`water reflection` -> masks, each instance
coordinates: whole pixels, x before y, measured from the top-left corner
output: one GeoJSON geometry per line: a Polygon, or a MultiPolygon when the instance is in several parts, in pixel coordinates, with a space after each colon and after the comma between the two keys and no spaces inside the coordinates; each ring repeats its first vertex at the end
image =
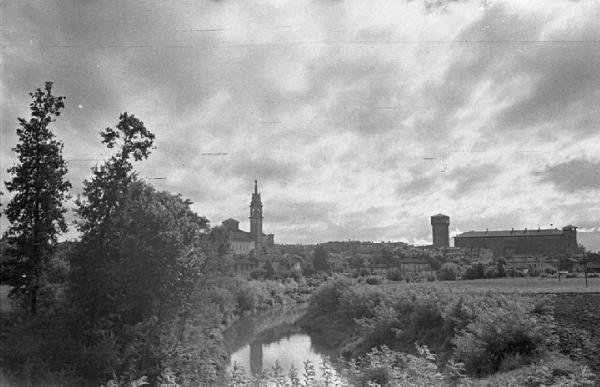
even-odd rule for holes
{"type": "Polygon", "coordinates": [[[300,377],[303,373],[303,362],[308,360],[313,364],[317,378],[321,375],[320,365],[334,352],[315,342],[316,338],[311,337],[308,333],[303,331],[297,323],[299,318],[306,312],[306,308],[299,308],[284,313],[275,312],[246,317],[242,319],[223,333],[230,357],[227,373],[230,373],[234,363],[242,367],[246,373],[250,373],[254,376],[258,375],[264,370],[270,370],[277,360],[286,376],[293,364],[300,377]]]}
{"type": "MultiPolygon", "coordinates": [[[[263,343],[259,341],[256,341],[250,344],[250,369],[253,376],[261,372],[263,368],[263,353],[262,349],[263,347],[263,343]]],[[[239,361],[233,358],[235,357],[232,354],[232,362],[239,361]]],[[[241,358],[240,363],[241,365],[241,358]]]]}

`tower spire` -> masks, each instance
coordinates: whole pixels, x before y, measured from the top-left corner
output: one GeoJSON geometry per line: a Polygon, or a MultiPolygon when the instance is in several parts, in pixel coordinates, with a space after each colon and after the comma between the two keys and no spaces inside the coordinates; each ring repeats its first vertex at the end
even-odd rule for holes
{"type": "Polygon", "coordinates": [[[262,204],[260,196],[258,192],[257,185],[257,180],[255,180],[255,189],[251,199],[250,208],[250,232],[255,242],[255,247],[261,246],[262,241],[262,204]]]}

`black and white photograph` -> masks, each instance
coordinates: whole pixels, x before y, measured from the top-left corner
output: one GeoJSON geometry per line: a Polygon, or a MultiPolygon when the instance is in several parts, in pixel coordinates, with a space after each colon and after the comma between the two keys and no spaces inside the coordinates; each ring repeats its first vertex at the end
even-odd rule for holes
{"type": "Polygon", "coordinates": [[[600,0],[0,0],[0,387],[371,387],[414,386],[485,387],[600,386],[600,0]]]}

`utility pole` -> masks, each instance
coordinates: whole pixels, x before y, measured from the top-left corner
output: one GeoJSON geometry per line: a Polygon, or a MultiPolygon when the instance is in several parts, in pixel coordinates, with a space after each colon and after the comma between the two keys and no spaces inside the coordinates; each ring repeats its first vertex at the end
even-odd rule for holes
{"type": "Polygon", "coordinates": [[[587,254],[585,250],[583,252],[584,264],[584,268],[585,284],[586,289],[588,286],[587,266],[587,254]]]}

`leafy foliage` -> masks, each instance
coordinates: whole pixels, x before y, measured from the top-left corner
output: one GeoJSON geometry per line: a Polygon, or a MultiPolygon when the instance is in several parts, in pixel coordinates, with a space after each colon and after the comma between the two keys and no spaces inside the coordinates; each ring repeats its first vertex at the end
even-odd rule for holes
{"type": "Polygon", "coordinates": [[[52,82],[46,82],[44,90],[38,89],[30,95],[33,100],[30,105],[32,119],[18,118],[20,126],[17,130],[19,142],[13,150],[18,154],[18,163],[7,170],[13,177],[10,182],[5,182],[6,188],[14,194],[5,211],[10,226],[7,231],[8,241],[8,252],[12,258],[2,270],[9,270],[10,276],[7,281],[12,287],[11,296],[21,298],[28,296],[31,314],[35,314],[37,310],[38,294],[45,281],[44,277],[49,265],[49,260],[57,244],[57,235],[67,229],[64,217],[65,210],[63,203],[71,186],[65,179],[67,167],[62,155],[63,144],[54,135],[48,126],[59,116],[64,105],[64,97],[52,95],[52,82]]]}
{"type": "Polygon", "coordinates": [[[71,269],[68,292],[69,302],[77,312],[74,317],[78,322],[75,332],[76,336],[85,343],[97,343],[106,331],[115,332],[120,356],[119,374],[132,378],[137,374],[143,373],[153,378],[157,376],[163,361],[169,357],[168,351],[182,334],[201,275],[213,269],[212,260],[208,259],[204,251],[214,252],[215,257],[222,248],[216,232],[211,238],[205,238],[209,222],[191,211],[190,202],[177,195],[157,191],[150,185],[138,179],[133,170],[132,160],[140,161],[149,155],[154,135],[134,116],[123,113],[115,129],[108,128],[100,134],[108,148],[117,148],[117,152],[104,165],[95,169],[93,179],[84,182],[84,199],[78,199],[79,228],[83,235],[71,258],[71,269]]]}
{"type": "MultiPolygon", "coordinates": [[[[455,290],[441,286],[420,284],[370,286],[349,281],[339,280],[324,285],[315,292],[311,301],[311,315],[317,320],[337,327],[336,321],[344,322],[353,321],[360,338],[346,344],[347,353],[360,353],[384,344],[401,351],[410,351],[411,343],[427,344],[437,352],[442,363],[455,364],[461,363],[469,375],[487,375],[531,363],[548,351],[554,350],[558,342],[555,332],[556,328],[549,311],[539,307],[527,296],[507,296],[502,293],[455,290]]],[[[347,333],[348,338],[357,334],[347,333]]]]}
{"type": "Polygon", "coordinates": [[[442,281],[452,281],[457,279],[458,273],[458,267],[456,264],[452,263],[444,263],[438,272],[437,278],[442,281]]]}
{"type": "Polygon", "coordinates": [[[547,348],[548,341],[552,336],[550,326],[545,324],[528,313],[523,304],[514,303],[511,309],[490,309],[481,311],[477,318],[468,324],[453,340],[456,358],[464,362],[467,372],[474,375],[488,375],[496,372],[501,369],[508,370],[529,362],[547,348]]]}
{"type": "Polygon", "coordinates": [[[322,245],[318,245],[314,251],[313,258],[312,262],[315,270],[318,271],[322,271],[326,272],[330,270],[329,255],[326,248],[322,245]]]}

